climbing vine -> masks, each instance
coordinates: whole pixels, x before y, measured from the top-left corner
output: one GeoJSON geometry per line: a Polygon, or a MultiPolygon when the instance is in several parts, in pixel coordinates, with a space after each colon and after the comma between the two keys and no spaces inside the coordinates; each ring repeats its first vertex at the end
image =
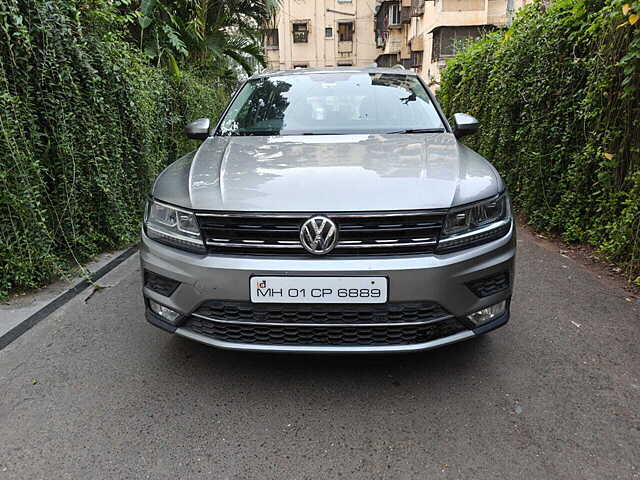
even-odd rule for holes
{"type": "Polygon", "coordinates": [[[120,12],[127,1],[105,0],[82,2],[67,0],[0,0],[0,216],[0,299],[12,291],[38,287],[61,275],[71,267],[101,252],[134,242],[138,234],[143,202],[157,173],[173,159],[192,148],[182,136],[182,128],[187,121],[203,116],[216,117],[225,102],[227,91],[218,88],[204,75],[184,70],[175,78],[150,65],[144,54],[122,38],[128,18],[120,12]]]}

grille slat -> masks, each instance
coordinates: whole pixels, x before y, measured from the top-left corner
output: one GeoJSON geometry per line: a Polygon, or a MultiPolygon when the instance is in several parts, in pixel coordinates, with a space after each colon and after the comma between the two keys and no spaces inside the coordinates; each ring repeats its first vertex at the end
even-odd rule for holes
{"type": "MultiPolygon", "coordinates": [[[[338,242],[334,251],[328,254],[332,256],[348,255],[403,254],[432,252],[437,244],[445,214],[441,211],[421,211],[423,212],[359,213],[331,213],[323,214],[335,222],[338,228],[338,242]]],[[[299,255],[309,255],[300,243],[299,232],[302,225],[306,220],[320,213],[301,213],[297,214],[265,213],[255,214],[202,212],[196,214],[209,252],[257,255],[274,254],[299,255]]]]}
{"type": "Polygon", "coordinates": [[[237,229],[225,229],[221,228],[213,229],[208,228],[202,229],[203,233],[209,238],[225,238],[230,241],[251,240],[291,240],[293,235],[297,235],[299,230],[290,231],[282,230],[250,229],[241,230],[237,229]]]}
{"type": "Polygon", "coordinates": [[[351,234],[356,233],[360,234],[364,233],[371,234],[379,234],[383,233],[388,234],[415,234],[412,232],[419,232],[430,231],[435,228],[439,229],[440,225],[427,227],[421,226],[385,226],[381,225],[376,228],[372,228],[367,226],[340,226],[342,232],[351,234]]]}
{"type": "Polygon", "coordinates": [[[347,244],[339,243],[335,248],[371,248],[394,247],[415,247],[435,245],[436,241],[414,242],[399,242],[391,244],[387,243],[369,243],[347,244]]]}

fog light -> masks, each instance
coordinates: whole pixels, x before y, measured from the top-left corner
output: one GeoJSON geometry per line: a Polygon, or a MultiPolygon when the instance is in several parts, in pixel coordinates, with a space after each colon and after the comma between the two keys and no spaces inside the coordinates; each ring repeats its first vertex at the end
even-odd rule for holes
{"type": "Polygon", "coordinates": [[[471,314],[467,315],[467,318],[477,326],[481,325],[485,323],[498,317],[504,313],[506,309],[506,299],[500,302],[491,306],[484,308],[471,314]]]}
{"type": "Polygon", "coordinates": [[[152,311],[163,318],[173,324],[180,315],[179,313],[164,306],[159,304],[153,300],[149,300],[149,306],[152,311]]]}

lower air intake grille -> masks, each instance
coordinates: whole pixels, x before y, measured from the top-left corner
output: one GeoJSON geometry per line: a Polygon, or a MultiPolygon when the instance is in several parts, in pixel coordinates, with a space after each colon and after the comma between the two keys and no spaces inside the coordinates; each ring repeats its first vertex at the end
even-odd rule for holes
{"type": "Polygon", "coordinates": [[[428,324],[404,326],[394,325],[371,327],[344,326],[340,327],[313,327],[293,325],[287,326],[252,325],[236,323],[223,323],[190,317],[183,327],[192,331],[218,340],[232,343],[274,345],[307,346],[355,346],[412,345],[422,343],[455,334],[466,329],[454,318],[428,324]]]}
{"type": "Polygon", "coordinates": [[[214,301],[208,301],[195,311],[196,315],[206,317],[207,319],[241,323],[245,322],[291,324],[314,324],[318,325],[331,324],[385,324],[394,323],[429,322],[442,319],[451,316],[448,312],[438,304],[434,302],[391,303],[378,305],[372,304],[350,305],[283,304],[255,304],[248,302],[214,301]]]}
{"type": "Polygon", "coordinates": [[[467,284],[470,290],[478,297],[486,297],[505,290],[509,288],[510,285],[508,272],[502,272],[497,274],[474,281],[467,284]]]}
{"type": "Polygon", "coordinates": [[[150,271],[144,269],[144,286],[155,292],[167,297],[171,296],[180,284],[178,281],[171,279],[150,271]]]}

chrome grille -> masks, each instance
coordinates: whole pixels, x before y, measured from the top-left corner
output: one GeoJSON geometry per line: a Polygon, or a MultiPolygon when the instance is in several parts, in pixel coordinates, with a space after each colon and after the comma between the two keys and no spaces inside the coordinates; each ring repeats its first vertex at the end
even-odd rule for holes
{"type": "MultiPolygon", "coordinates": [[[[379,213],[321,213],[335,222],[338,228],[338,242],[335,248],[329,255],[360,255],[425,253],[435,251],[442,225],[446,212],[440,211],[407,212],[379,213]]],[[[209,252],[216,253],[309,255],[300,243],[299,234],[302,224],[312,216],[322,214],[318,212],[289,214],[258,214],[201,212],[196,215],[209,252]]]]}

